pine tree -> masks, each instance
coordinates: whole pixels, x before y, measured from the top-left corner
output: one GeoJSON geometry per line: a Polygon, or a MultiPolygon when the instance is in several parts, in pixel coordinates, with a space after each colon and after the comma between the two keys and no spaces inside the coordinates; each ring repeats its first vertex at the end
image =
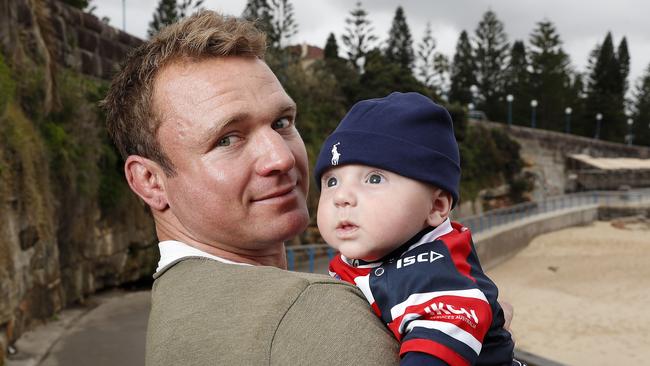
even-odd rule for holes
{"type": "Polygon", "coordinates": [[[593,122],[592,136],[611,141],[623,142],[625,131],[624,96],[622,92],[622,83],[621,66],[615,52],[611,33],[608,33],[601,45],[597,47],[598,51],[593,53],[598,55],[593,63],[589,81],[586,107],[585,124],[589,124],[590,118],[593,122]],[[596,113],[601,113],[602,117],[599,129],[595,119],[596,113]]]}
{"type": "Polygon", "coordinates": [[[505,105],[504,92],[504,70],[507,65],[506,61],[508,55],[509,45],[503,23],[498,19],[493,11],[487,10],[475,31],[474,43],[475,41],[475,60],[477,68],[477,79],[480,97],[478,105],[487,115],[491,120],[503,120],[505,116],[503,105],[505,105]]]}
{"type": "Polygon", "coordinates": [[[512,107],[512,118],[513,124],[525,125],[529,125],[531,116],[529,103],[531,99],[529,63],[528,58],[523,41],[515,41],[511,49],[508,67],[506,71],[506,83],[505,91],[513,96],[512,107]]]}
{"type": "Polygon", "coordinates": [[[433,60],[434,73],[433,84],[433,90],[435,94],[439,97],[443,99],[448,100],[449,81],[450,66],[450,62],[447,56],[439,52],[435,52],[433,60]]]}
{"type": "Polygon", "coordinates": [[[335,37],[333,33],[330,33],[327,39],[326,44],[324,50],[324,58],[327,59],[338,59],[338,45],[335,37]]]}
{"type": "Polygon", "coordinates": [[[370,21],[367,17],[367,12],[361,6],[361,2],[356,2],[356,8],[350,11],[350,16],[345,19],[346,25],[345,29],[346,33],[342,37],[348,58],[354,67],[358,70],[363,69],[362,61],[367,53],[372,47],[377,38],[373,33],[373,28],[370,21]]]}
{"type": "Polygon", "coordinates": [[[402,70],[410,72],[413,67],[414,58],[413,43],[409,27],[406,20],[402,6],[398,6],[395,13],[387,41],[387,46],[385,50],[385,55],[388,61],[399,65],[402,69],[402,70]]]}
{"type": "Polygon", "coordinates": [[[633,133],[634,137],[633,141],[635,145],[641,145],[650,146],[650,63],[645,71],[644,75],[640,79],[635,89],[634,95],[633,112],[633,133]]]}
{"type": "Polygon", "coordinates": [[[627,42],[625,37],[623,37],[617,49],[617,56],[618,62],[620,66],[620,86],[622,95],[625,96],[629,87],[628,79],[630,70],[630,57],[628,49],[627,42]]]}
{"type": "Polygon", "coordinates": [[[248,0],[244,10],[242,14],[242,18],[255,22],[257,27],[268,35],[272,29],[272,20],[271,9],[269,4],[267,0],[248,0]]]}
{"type": "Polygon", "coordinates": [[[153,15],[153,20],[149,23],[148,36],[151,38],[167,25],[171,24],[175,22],[179,19],[177,8],[177,0],[160,0],[156,9],[153,15]]]}
{"type": "Polygon", "coordinates": [[[431,24],[427,22],[424,35],[421,41],[418,45],[417,55],[418,57],[417,75],[424,84],[428,87],[432,87],[432,83],[434,76],[434,54],[436,46],[436,42],[432,35],[431,24]]]}
{"type": "Polygon", "coordinates": [[[538,22],[530,37],[530,55],[532,70],[531,80],[532,88],[532,97],[538,100],[537,115],[537,127],[559,131],[564,131],[564,109],[568,106],[567,98],[568,90],[570,86],[569,67],[570,62],[569,57],[562,49],[562,42],[553,24],[547,20],[538,22]]]}
{"type": "Polygon", "coordinates": [[[149,23],[148,36],[151,37],[158,33],[162,28],[188,16],[193,11],[200,10],[204,0],[183,0],[180,4],[175,0],[160,0],[156,9],[153,15],[153,20],[149,23]]]}
{"type": "Polygon", "coordinates": [[[464,106],[474,102],[471,90],[471,86],[477,84],[475,72],[476,66],[474,59],[473,50],[467,32],[463,30],[460,35],[457,43],[455,52],[451,66],[451,82],[449,94],[449,101],[452,103],[459,103],[464,106]]]}
{"type": "Polygon", "coordinates": [[[282,49],[298,31],[298,26],[294,18],[294,13],[293,4],[288,0],[271,0],[271,7],[272,25],[270,35],[271,47],[278,49],[282,49]]]}

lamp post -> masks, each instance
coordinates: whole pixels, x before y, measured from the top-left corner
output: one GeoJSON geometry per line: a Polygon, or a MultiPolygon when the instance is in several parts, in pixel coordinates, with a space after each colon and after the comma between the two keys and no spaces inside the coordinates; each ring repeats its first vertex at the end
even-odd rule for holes
{"type": "Polygon", "coordinates": [[[628,128],[627,143],[630,147],[633,143],[633,140],[634,136],[632,130],[633,123],[633,119],[632,118],[628,118],[627,121],[628,128]]]}
{"type": "Polygon", "coordinates": [[[537,100],[536,99],[532,99],[534,100],[531,100],[530,105],[532,109],[531,118],[531,127],[534,128],[536,127],[536,108],[538,104],[537,100]]]}
{"type": "Polygon", "coordinates": [[[572,109],[571,107],[567,107],[566,109],[565,107],[565,132],[568,134],[570,134],[571,126],[571,119],[572,109]]]}
{"type": "Polygon", "coordinates": [[[601,113],[597,113],[596,116],[596,126],[595,139],[599,139],[600,133],[600,129],[601,125],[602,115],[601,113]]]}
{"type": "Polygon", "coordinates": [[[507,102],[508,102],[507,121],[509,128],[512,124],[512,102],[514,98],[512,94],[508,94],[506,97],[507,102]]]}

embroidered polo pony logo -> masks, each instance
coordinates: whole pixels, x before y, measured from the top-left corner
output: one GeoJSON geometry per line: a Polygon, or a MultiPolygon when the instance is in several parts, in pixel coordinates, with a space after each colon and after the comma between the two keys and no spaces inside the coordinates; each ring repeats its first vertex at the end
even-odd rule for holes
{"type": "Polygon", "coordinates": [[[332,146],[331,152],[332,156],[331,161],[331,165],[338,165],[339,161],[339,159],[341,155],[338,151],[337,146],[341,143],[339,142],[338,142],[332,146]]]}

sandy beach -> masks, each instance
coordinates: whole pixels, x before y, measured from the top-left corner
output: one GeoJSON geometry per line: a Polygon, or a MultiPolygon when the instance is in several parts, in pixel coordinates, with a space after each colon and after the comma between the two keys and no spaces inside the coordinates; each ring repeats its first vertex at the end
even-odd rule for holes
{"type": "Polygon", "coordinates": [[[511,259],[487,272],[500,288],[500,298],[510,302],[516,307],[513,328],[518,348],[552,360],[571,365],[650,365],[650,222],[639,219],[625,219],[608,222],[596,222],[588,226],[572,228],[536,237],[530,245],[511,259]]]}

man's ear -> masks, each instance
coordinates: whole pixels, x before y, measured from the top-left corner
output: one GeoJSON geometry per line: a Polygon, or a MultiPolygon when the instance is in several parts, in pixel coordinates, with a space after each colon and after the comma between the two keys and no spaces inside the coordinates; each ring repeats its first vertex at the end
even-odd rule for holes
{"type": "Polygon", "coordinates": [[[163,211],[168,207],[168,203],[163,179],[164,173],[162,169],[158,164],[151,160],[137,155],[131,155],[126,159],[124,167],[126,179],[132,191],[138,195],[146,204],[150,206],[152,210],[163,211]]]}
{"type": "Polygon", "coordinates": [[[432,207],[430,212],[427,218],[427,223],[431,226],[436,227],[446,220],[449,216],[451,210],[452,204],[453,199],[450,193],[444,190],[440,189],[435,189],[431,197],[432,203],[432,207]]]}

